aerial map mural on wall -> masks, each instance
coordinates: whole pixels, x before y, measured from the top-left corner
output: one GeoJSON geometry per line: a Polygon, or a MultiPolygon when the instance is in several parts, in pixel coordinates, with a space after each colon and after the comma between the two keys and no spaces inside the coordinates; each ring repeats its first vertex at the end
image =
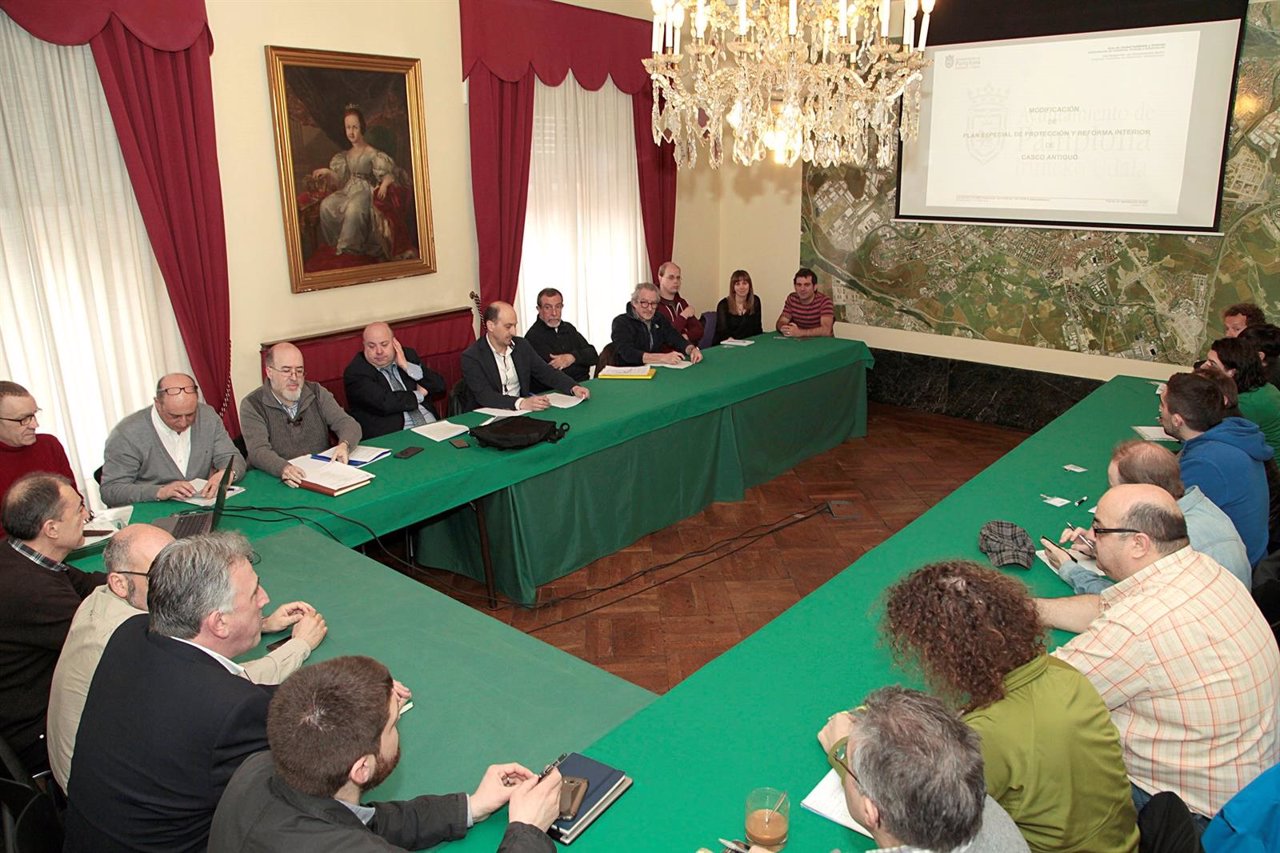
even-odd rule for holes
{"type": "Polygon", "coordinates": [[[800,261],[818,271],[821,283],[830,283],[838,321],[1178,364],[1202,357],[1207,344],[1222,333],[1220,310],[1236,301],[1256,301],[1274,321],[1280,315],[1280,2],[1254,2],[1249,9],[1224,182],[1221,237],[893,222],[895,177],[870,176],[855,168],[804,168],[800,261]]]}

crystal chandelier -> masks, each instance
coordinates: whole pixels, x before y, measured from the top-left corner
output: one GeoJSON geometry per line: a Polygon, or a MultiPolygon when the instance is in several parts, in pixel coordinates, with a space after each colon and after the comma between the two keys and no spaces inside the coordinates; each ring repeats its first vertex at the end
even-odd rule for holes
{"type": "Polygon", "coordinates": [[[725,123],[733,130],[732,159],[747,166],[772,153],[777,162],[792,166],[798,159],[821,166],[841,164],[890,166],[896,149],[895,131],[906,141],[917,137],[920,77],[929,60],[923,54],[934,0],[905,0],[902,30],[891,40],[889,0],[698,0],[653,0],[653,58],[642,61],[653,82],[654,102],[652,124],[655,143],[673,142],[679,168],[696,164],[699,143],[706,145],[711,166],[718,169],[723,160],[725,123]],[[691,20],[687,38],[681,38],[686,16],[691,20]],[[923,12],[916,40],[916,16],[923,12]]]}

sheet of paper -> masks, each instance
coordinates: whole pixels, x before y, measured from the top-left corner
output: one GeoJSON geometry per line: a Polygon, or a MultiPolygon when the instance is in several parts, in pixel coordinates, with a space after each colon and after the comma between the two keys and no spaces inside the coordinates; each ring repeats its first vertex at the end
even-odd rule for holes
{"type": "Polygon", "coordinates": [[[720,342],[722,346],[731,346],[744,347],[753,345],[755,341],[747,340],[741,340],[732,338],[728,338],[720,342]]]}
{"type": "Polygon", "coordinates": [[[1152,426],[1147,426],[1133,426],[1132,429],[1143,439],[1149,441],[1155,441],[1172,442],[1176,441],[1167,434],[1162,426],[1158,425],[1152,426]]]}
{"type": "Polygon", "coordinates": [[[674,369],[684,369],[693,365],[692,361],[682,361],[674,363],[669,363],[661,362],[651,363],[651,367],[658,367],[674,369]]]}
{"type": "Polygon", "coordinates": [[[412,428],[412,432],[437,442],[441,442],[466,433],[469,428],[463,425],[453,423],[449,421],[439,421],[412,428]]]}
{"type": "Polygon", "coordinates": [[[85,526],[85,542],[79,547],[86,548],[104,542],[129,523],[133,510],[133,505],[126,505],[95,512],[85,526]],[[110,530],[104,535],[90,535],[91,530],[110,530]]]}
{"type": "MultiPolygon", "coordinates": [[[[1097,566],[1096,560],[1077,555],[1076,560],[1079,565],[1100,577],[1104,574],[1097,566]]],[[[1036,551],[1036,555],[1044,564],[1057,573],[1058,571],[1051,563],[1048,558],[1046,549],[1041,549],[1036,551]]]]}
{"type": "Polygon", "coordinates": [[[850,815],[839,775],[835,769],[831,769],[801,803],[802,807],[812,812],[869,837],[870,833],[850,815]]]}
{"type": "Polygon", "coordinates": [[[528,410],[504,409],[489,407],[474,409],[474,412],[494,418],[502,418],[520,416],[528,415],[528,410]]]}
{"type": "MultiPolygon", "coordinates": [[[[199,494],[207,485],[207,480],[202,478],[197,478],[189,481],[196,490],[196,495],[188,498],[178,499],[182,502],[201,507],[212,507],[216,502],[216,494],[212,497],[206,498],[200,497],[199,494]]],[[[232,485],[228,487],[227,494],[228,498],[246,491],[244,487],[232,485]]]]}
{"type": "Polygon", "coordinates": [[[1061,497],[1046,495],[1042,494],[1041,499],[1046,503],[1052,506],[1059,507],[1067,506],[1073,502],[1061,497]]]}
{"type": "Polygon", "coordinates": [[[653,365],[641,365],[639,366],[607,366],[600,371],[598,375],[603,376],[647,376],[653,365]]]}
{"type": "Polygon", "coordinates": [[[584,399],[570,394],[564,394],[556,392],[552,392],[545,395],[552,407],[564,409],[571,408],[581,403],[584,399]]]}
{"type": "Polygon", "coordinates": [[[1063,466],[1064,470],[1075,473],[1082,473],[1087,471],[1087,469],[1083,467],[1073,464],[1067,464],[1063,466]]]}

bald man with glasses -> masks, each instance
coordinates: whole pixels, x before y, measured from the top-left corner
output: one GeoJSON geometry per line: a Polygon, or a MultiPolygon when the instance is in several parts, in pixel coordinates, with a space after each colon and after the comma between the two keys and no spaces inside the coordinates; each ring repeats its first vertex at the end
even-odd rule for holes
{"type": "Polygon", "coordinates": [[[233,482],[245,473],[245,461],[233,444],[219,416],[210,406],[199,402],[197,385],[191,376],[173,372],[159,379],[153,405],[128,416],[113,429],[106,442],[101,489],[102,500],[111,507],[146,501],[182,499],[198,495],[209,499],[216,494],[223,470],[231,461],[233,482]],[[208,480],[203,489],[198,490],[192,480],[208,480]]]}
{"type": "Polygon", "coordinates": [[[30,392],[21,385],[10,381],[0,381],[0,502],[8,491],[11,485],[26,474],[39,471],[59,474],[75,482],[64,447],[56,437],[36,432],[40,425],[38,417],[40,410],[30,392]]]}
{"type": "Polygon", "coordinates": [[[1080,634],[1053,653],[1082,672],[1099,692],[1119,731],[1138,811],[1156,792],[1174,791],[1205,824],[1231,797],[1263,771],[1280,761],[1280,730],[1276,724],[1280,697],[1280,652],[1270,629],[1245,586],[1215,561],[1191,548],[1183,514],[1168,491],[1149,483],[1113,486],[1099,501],[1090,533],[1100,569],[1117,583],[1099,594],[1035,601],[1043,623],[1080,634]]]}

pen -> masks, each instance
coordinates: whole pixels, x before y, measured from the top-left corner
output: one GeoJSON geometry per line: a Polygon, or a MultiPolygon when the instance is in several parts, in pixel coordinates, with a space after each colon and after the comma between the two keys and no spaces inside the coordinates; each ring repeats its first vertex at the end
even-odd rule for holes
{"type": "Polygon", "coordinates": [[[555,761],[547,765],[537,779],[540,783],[552,770],[556,768],[568,757],[568,753],[562,753],[555,761]]]}
{"type": "Polygon", "coordinates": [[[734,851],[737,853],[748,853],[747,848],[743,847],[739,843],[722,838],[718,838],[718,842],[725,848],[734,851]]]}
{"type": "Polygon", "coordinates": [[[1088,500],[1088,495],[1081,497],[1073,503],[1075,506],[1079,506],[1088,500]]]}

